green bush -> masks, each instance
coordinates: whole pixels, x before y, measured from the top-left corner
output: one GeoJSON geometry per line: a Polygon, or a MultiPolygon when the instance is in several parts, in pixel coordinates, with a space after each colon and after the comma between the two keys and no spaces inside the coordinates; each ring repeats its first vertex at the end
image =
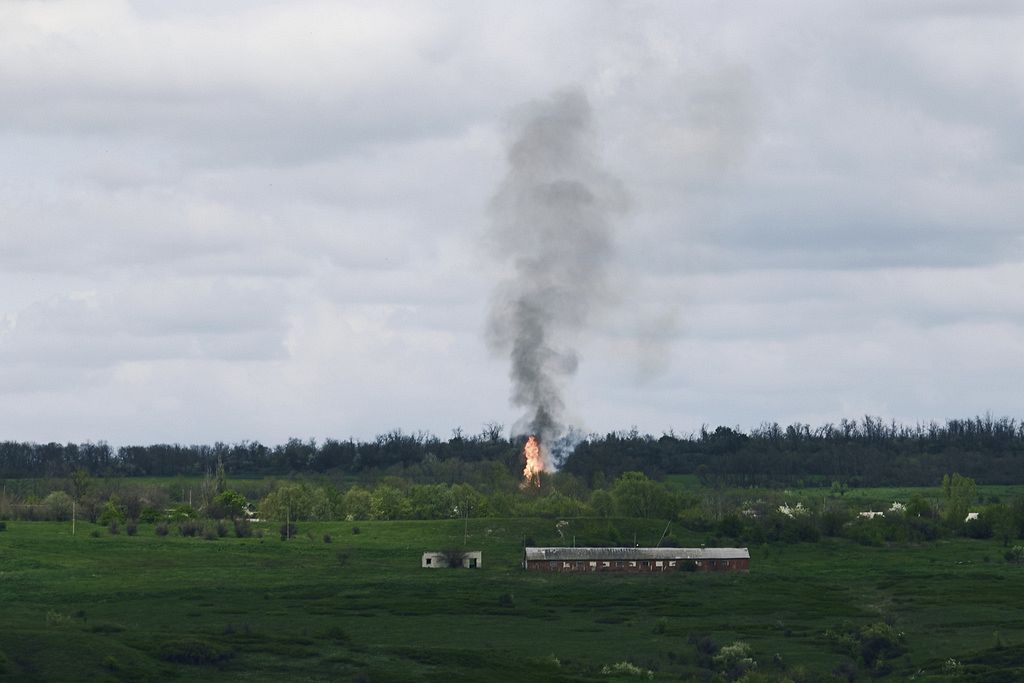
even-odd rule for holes
{"type": "Polygon", "coordinates": [[[901,644],[904,635],[886,623],[877,623],[863,627],[859,632],[860,646],[860,654],[866,664],[870,667],[874,667],[882,657],[888,659],[903,653],[903,648],[901,644]]]}
{"type": "Polygon", "coordinates": [[[151,507],[144,507],[139,515],[139,522],[150,524],[156,523],[161,520],[163,516],[161,512],[155,508],[151,507]]]}
{"type": "Polygon", "coordinates": [[[980,517],[966,522],[964,526],[965,533],[968,537],[976,539],[986,539],[990,538],[994,535],[993,526],[990,520],[986,518],[980,517]]]}
{"type": "MultiPolygon", "coordinates": [[[[126,518],[124,508],[118,504],[116,497],[111,497],[104,505],[97,520],[97,523],[104,526],[110,525],[112,523],[123,523],[126,518]]],[[[117,533],[115,530],[111,533],[117,533]]]]}
{"type": "Polygon", "coordinates": [[[250,522],[244,518],[240,518],[233,520],[234,530],[236,537],[241,538],[247,538],[253,536],[253,530],[250,522]]]}
{"type": "Polygon", "coordinates": [[[203,528],[203,524],[191,520],[187,520],[177,526],[182,537],[194,537],[202,534],[203,528]]]}
{"type": "Polygon", "coordinates": [[[43,504],[48,508],[49,519],[56,521],[65,521],[71,519],[73,507],[73,502],[70,496],[64,491],[53,491],[43,500],[43,504]]]}
{"type": "Polygon", "coordinates": [[[260,517],[270,520],[281,521],[288,519],[299,521],[309,521],[339,519],[339,501],[335,500],[337,492],[326,487],[312,485],[304,482],[289,482],[280,484],[276,489],[265,496],[259,504],[260,517]]]}
{"type": "Polygon", "coordinates": [[[197,511],[191,505],[183,503],[173,507],[168,512],[168,518],[172,521],[191,519],[195,519],[198,515],[197,511]]]}
{"type": "Polygon", "coordinates": [[[225,518],[236,518],[244,516],[248,502],[244,495],[232,490],[228,490],[219,494],[213,499],[209,512],[210,517],[225,518]]]}

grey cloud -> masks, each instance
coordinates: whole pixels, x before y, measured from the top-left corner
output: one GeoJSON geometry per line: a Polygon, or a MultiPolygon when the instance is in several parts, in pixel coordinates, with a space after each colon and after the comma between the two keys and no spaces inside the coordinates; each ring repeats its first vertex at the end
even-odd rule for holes
{"type": "Polygon", "coordinates": [[[282,358],[286,353],[283,345],[286,329],[283,314],[285,299],[278,293],[267,290],[243,291],[234,286],[213,282],[198,282],[164,281],[158,287],[114,288],[40,302],[8,316],[5,333],[0,338],[0,359],[8,363],[92,367],[110,366],[127,361],[184,358],[200,359],[251,360],[282,358]]]}
{"type": "MultiPolygon", "coordinates": [[[[687,431],[705,422],[752,425],[767,419],[812,421],[868,412],[922,418],[1011,409],[1019,382],[1022,185],[1020,10],[1014,3],[792,2],[763,5],[552,3],[524,7],[510,3],[0,3],[0,258],[0,427],[3,438],[284,438],[297,434],[368,435],[394,427],[446,430],[494,419],[513,425],[520,409],[507,407],[507,366],[489,356],[480,336],[494,283],[569,247],[537,208],[517,207],[525,229],[480,248],[489,202],[505,171],[501,120],[507,108],[568,83],[581,83],[592,106],[586,163],[630,187],[631,211],[610,231],[564,259],[555,279],[536,282],[540,308],[566,314],[546,361],[565,405],[564,420],[602,431],[626,426],[687,431]],[[574,287],[588,290],[587,305],[573,306],[574,287]],[[604,273],[576,267],[604,260],[604,273]]],[[[618,212],[622,195],[588,176],[582,187],[618,212]]],[[[508,305],[524,293],[511,283],[495,297],[508,305]]]]}

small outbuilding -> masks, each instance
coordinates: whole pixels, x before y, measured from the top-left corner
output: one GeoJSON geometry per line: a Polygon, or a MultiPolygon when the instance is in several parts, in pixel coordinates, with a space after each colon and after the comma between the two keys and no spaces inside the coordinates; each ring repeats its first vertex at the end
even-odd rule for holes
{"type": "Polygon", "coordinates": [[[527,571],[585,572],[657,572],[683,571],[749,571],[750,556],[748,548],[659,548],[621,547],[525,547],[523,565],[527,571]]]}
{"type": "Polygon", "coordinates": [[[421,567],[426,568],[458,568],[460,567],[472,569],[482,567],[482,551],[444,551],[432,552],[428,551],[423,553],[421,561],[421,567]]]}

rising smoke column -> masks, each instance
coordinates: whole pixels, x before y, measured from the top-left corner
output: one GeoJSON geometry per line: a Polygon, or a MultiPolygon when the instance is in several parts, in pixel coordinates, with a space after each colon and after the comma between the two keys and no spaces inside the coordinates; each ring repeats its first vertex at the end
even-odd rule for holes
{"type": "Polygon", "coordinates": [[[602,171],[597,163],[589,102],[580,91],[565,91],[524,107],[508,152],[508,172],[491,203],[492,222],[489,242],[496,257],[511,265],[512,275],[495,289],[487,337],[493,350],[510,355],[511,402],[528,412],[514,427],[513,432],[537,434],[544,449],[563,432],[564,382],[577,371],[578,355],[574,345],[595,307],[607,300],[606,272],[612,253],[612,216],[625,206],[625,195],[618,182],[602,171]]]}

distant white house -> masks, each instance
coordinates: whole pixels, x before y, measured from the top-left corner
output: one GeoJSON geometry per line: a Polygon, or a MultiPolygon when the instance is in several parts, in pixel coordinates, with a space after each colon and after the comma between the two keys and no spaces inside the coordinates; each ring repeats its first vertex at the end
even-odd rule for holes
{"type": "Polygon", "coordinates": [[[482,551],[448,552],[428,552],[423,553],[421,561],[421,567],[426,568],[452,568],[454,561],[456,567],[460,566],[466,568],[480,568],[482,565],[482,551]],[[457,564],[461,561],[461,565],[457,564]]]}
{"type": "Polygon", "coordinates": [[[859,517],[871,519],[879,516],[883,516],[886,514],[882,511],[863,511],[858,513],[859,517]]]}
{"type": "Polygon", "coordinates": [[[978,520],[979,516],[979,512],[968,512],[965,519],[965,523],[973,520],[978,520]]]}

